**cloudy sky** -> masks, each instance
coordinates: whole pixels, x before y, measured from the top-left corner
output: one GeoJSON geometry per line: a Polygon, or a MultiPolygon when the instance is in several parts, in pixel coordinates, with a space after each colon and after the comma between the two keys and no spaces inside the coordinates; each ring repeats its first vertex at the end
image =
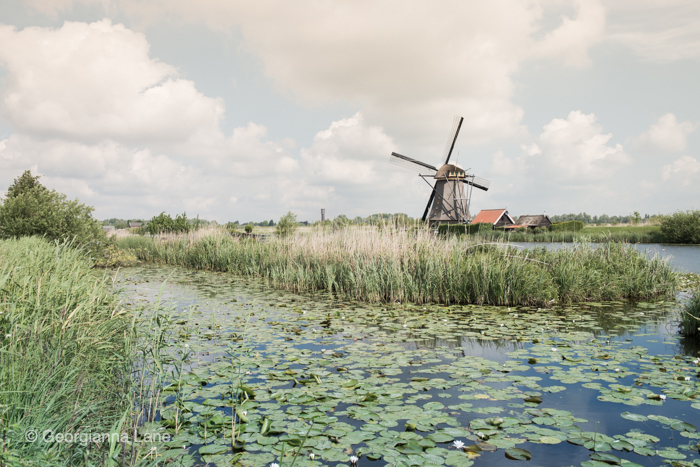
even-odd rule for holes
{"type": "Polygon", "coordinates": [[[512,214],[582,212],[593,214],[665,213],[700,207],[700,4],[695,0],[502,0],[428,2],[408,0],[298,0],[291,2],[268,0],[3,0],[0,4],[0,193],[27,168],[40,175],[44,184],[95,207],[95,217],[149,218],[163,211],[224,221],[276,219],[291,209],[301,219],[316,220],[324,207],[329,215],[366,216],[380,211],[421,216],[430,189],[415,173],[388,163],[392,150],[438,165],[455,114],[465,117],[454,155],[460,164],[492,182],[490,192],[475,192],[471,209],[507,207],[512,214]]]}

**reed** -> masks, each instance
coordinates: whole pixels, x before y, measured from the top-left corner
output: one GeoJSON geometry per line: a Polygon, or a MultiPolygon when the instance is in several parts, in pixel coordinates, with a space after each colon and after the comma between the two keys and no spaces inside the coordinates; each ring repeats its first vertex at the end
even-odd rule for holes
{"type": "Polygon", "coordinates": [[[679,331],[683,336],[696,338],[700,336],[700,287],[694,291],[685,305],[681,310],[681,320],[679,326],[679,331]]]}
{"type": "Polygon", "coordinates": [[[69,244],[52,243],[37,237],[0,241],[0,431],[0,465],[13,465],[19,458],[31,466],[32,459],[39,465],[84,465],[101,454],[95,444],[45,442],[43,434],[49,429],[54,433],[109,433],[120,418],[129,411],[130,348],[126,336],[130,326],[106,276],[98,277],[92,270],[92,263],[83,252],[69,244]],[[29,430],[37,430],[38,440],[30,443],[25,437],[29,430]]]}
{"type": "Polygon", "coordinates": [[[646,299],[673,292],[677,276],[661,258],[649,258],[623,244],[609,242],[596,247],[581,242],[559,251],[540,249],[521,251],[501,242],[485,244],[473,239],[439,238],[424,230],[403,231],[394,229],[350,228],[335,231],[317,229],[307,234],[283,238],[273,237],[263,242],[232,238],[224,229],[211,229],[192,235],[173,235],[156,238],[120,239],[119,246],[130,249],[142,260],[263,277],[276,287],[292,291],[332,293],[339,298],[372,302],[459,303],[548,306],[557,303],[623,299],[646,299]]]}

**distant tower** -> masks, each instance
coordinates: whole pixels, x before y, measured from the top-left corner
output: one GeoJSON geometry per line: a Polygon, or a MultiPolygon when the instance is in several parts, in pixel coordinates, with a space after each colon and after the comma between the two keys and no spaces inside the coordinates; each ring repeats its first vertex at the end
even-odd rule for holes
{"type": "Polygon", "coordinates": [[[321,211],[321,221],[325,221],[325,209],[322,208],[321,211]]]}

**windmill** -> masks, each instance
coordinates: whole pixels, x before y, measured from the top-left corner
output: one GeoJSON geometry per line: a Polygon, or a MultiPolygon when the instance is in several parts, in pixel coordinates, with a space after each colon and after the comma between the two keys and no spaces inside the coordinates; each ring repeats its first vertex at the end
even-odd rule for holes
{"type": "Polygon", "coordinates": [[[431,165],[394,152],[390,155],[390,162],[419,172],[419,176],[431,187],[431,193],[422,218],[423,222],[427,218],[430,224],[443,223],[468,223],[471,219],[469,210],[473,187],[487,192],[490,185],[489,181],[469,173],[459,165],[449,163],[463,120],[463,117],[455,116],[453,124],[443,156],[444,162],[439,169],[431,165]],[[435,181],[434,186],[426,179],[432,177],[435,181]]]}

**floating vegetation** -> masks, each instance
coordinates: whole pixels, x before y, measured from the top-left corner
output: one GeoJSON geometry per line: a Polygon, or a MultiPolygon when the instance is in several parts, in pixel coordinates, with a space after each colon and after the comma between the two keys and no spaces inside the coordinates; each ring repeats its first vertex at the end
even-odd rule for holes
{"type": "Polygon", "coordinates": [[[413,304],[371,305],[320,294],[303,296],[272,290],[245,277],[158,267],[133,268],[123,282],[131,303],[151,303],[163,278],[172,275],[162,297],[176,307],[166,324],[173,330],[166,338],[171,358],[158,423],[172,435],[172,441],[158,450],[157,459],[172,459],[175,465],[232,465],[260,467],[276,463],[281,466],[370,465],[375,461],[397,466],[502,464],[530,460],[538,465],[656,465],[668,460],[676,465],[699,465],[700,368],[697,356],[678,353],[679,343],[667,326],[675,318],[676,302],[639,303],[607,302],[556,306],[549,311],[532,306],[418,305],[413,304]]]}
{"type": "Polygon", "coordinates": [[[140,260],[178,265],[201,270],[210,270],[262,277],[274,287],[296,292],[329,292],[339,299],[381,303],[417,303],[527,305],[542,307],[577,302],[628,299],[648,299],[671,294],[678,280],[669,265],[658,257],[650,259],[644,254],[623,244],[608,243],[595,247],[589,244],[575,244],[569,248],[551,252],[543,248],[522,251],[505,243],[488,244],[467,242],[452,238],[443,240],[425,231],[383,231],[356,228],[336,231],[320,231],[284,238],[272,238],[263,242],[234,239],[224,230],[213,230],[208,233],[198,232],[191,236],[170,236],[162,238],[126,238],[120,241],[121,246],[132,250],[140,260]]]}

